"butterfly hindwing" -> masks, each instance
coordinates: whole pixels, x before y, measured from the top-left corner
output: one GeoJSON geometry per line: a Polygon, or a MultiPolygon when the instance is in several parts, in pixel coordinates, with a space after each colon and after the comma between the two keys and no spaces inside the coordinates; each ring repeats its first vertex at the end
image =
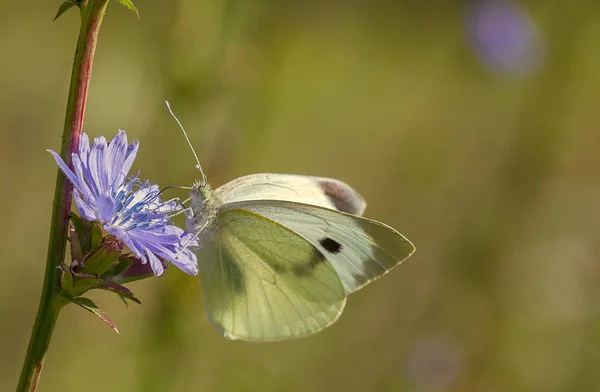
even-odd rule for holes
{"type": "Polygon", "coordinates": [[[350,294],[383,275],[412,254],[414,250],[413,244],[391,227],[376,221],[315,206],[284,201],[258,200],[231,204],[225,207],[245,210],[274,221],[300,235],[322,253],[333,266],[342,282],[346,294],[350,294]]]}
{"type": "Polygon", "coordinates": [[[315,205],[356,215],[362,215],[366,207],[366,202],[354,189],[345,183],[336,179],[320,177],[285,174],[276,174],[260,173],[240,177],[225,184],[216,190],[217,195],[226,203],[231,203],[252,200],[281,200],[315,205]]]}
{"type": "Polygon", "coordinates": [[[332,324],[340,315],[345,304],[345,291],[337,272],[319,249],[289,229],[269,219],[247,210],[228,209],[217,215],[215,228],[203,243],[204,247],[198,254],[203,294],[210,320],[230,338],[254,341],[275,341],[305,336],[321,330],[332,324]]]}

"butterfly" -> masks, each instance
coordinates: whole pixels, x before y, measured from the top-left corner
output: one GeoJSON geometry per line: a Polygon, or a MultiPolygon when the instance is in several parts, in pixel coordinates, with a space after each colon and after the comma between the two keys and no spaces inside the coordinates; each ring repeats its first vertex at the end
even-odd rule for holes
{"type": "Polygon", "coordinates": [[[252,174],[235,179],[215,189],[211,188],[194,151],[202,179],[194,181],[190,193],[190,206],[188,210],[188,226],[202,246],[197,252],[202,293],[210,321],[226,338],[250,341],[279,341],[307,336],[318,332],[333,324],[340,316],[344,308],[347,296],[385,274],[412,254],[415,249],[411,242],[390,226],[361,216],[366,208],[366,202],[353,188],[341,181],[329,178],[287,174],[252,174]]]}

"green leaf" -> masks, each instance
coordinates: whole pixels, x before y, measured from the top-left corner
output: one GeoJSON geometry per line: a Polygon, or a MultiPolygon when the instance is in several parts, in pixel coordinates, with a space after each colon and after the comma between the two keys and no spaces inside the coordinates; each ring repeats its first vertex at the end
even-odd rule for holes
{"type": "Polygon", "coordinates": [[[63,273],[61,284],[61,289],[68,293],[72,291],[73,289],[73,277],[69,268],[66,264],[62,263],[56,268],[60,269],[63,273]]]}
{"type": "Polygon", "coordinates": [[[63,273],[61,283],[61,293],[68,298],[77,297],[81,295],[100,284],[101,280],[94,276],[80,273],[74,273],[73,270],[63,263],[58,267],[63,273]]]}
{"type": "Polygon", "coordinates": [[[79,3],[77,1],[73,0],[65,0],[60,6],[56,15],[53,20],[54,21],[57,19],[68,10],[73,7],[75,6],[79,7],[79,3]]]}
{"type": "Polygon", "coordinates": [[[88,298],[82,297],[78,297],[74,298],[66,298],[71,302],[81,307],[90,312],[96,316],[107,325],[111,328],[117,333],[119,332],[116,326],[108,317],[104,312],[100,311],[97,305],[93,301],[88,298]]]}
{"type": "MultiPolygon", "coordinates": [[[[129,283],[154,276],[154,274],[149,264],[142,264],[140,260],[132,256],[123,256],[119,259],[119,263],[111,270],[102,276],[102,279],[105,280],[121,284],[129,283]]],[[[164,264],[166,269],[165,262],[164,264]]]]}
{"type": "Polygon", "coordinates": [[[136,7],[131,0],[118,0],[118,2],[126,7],[130,10],[135,13],[139,20],[139,13],[136,7]]]}
{"type": "Polygon", "coordinates": [[[81,218],[73,212],[70,216],[71,225],[75,235],[70,235],[71,249],[73,258],[76,260],[81,261],[81,257],[77,255],[87,254],[91,249],[91,225],[86,221],[81,218]]]}
{"type": "Polygon", "coordinates": [[[100,246],[102,242],[103,236],[102,230],[99,224],[93,224],[92,227],[91,241],[90,246],[90,250],[92,249],[96,249],[100,246]]]}
{"type": "Polygon", "coordinates": [[[116,264],[120,254],[120,249],[117,243],[113,242],[107,242],[87,256],[82,264],[81,273],[99,276],[103,274],[116,264]]]}
{"type": "Polygon", "coordinates": [[[133,258],[129,257],[120,257],[118,263],[109,271],[104,274],[103,274],[102,278],[105,279],[114,277],[119,275],[128,269],[133,263],[133,258]]]}
{"type": "MultiPolygon", "coordinates": [[[[95,288],[99,289],[104,290],[118,294],[122,299],[128,299],[131,301],[141,305],[141,301],[135,297],[133,293],[126,287],[113,282],[108,282],[100,284],[95,288]]],[[[125,302],[126,306],[127,304],[126,300],[125,302]]]]}
{"type": "Polygon", "coordinates": [[[81,295],[94,288],[100,283],[100,279],[90,278],[74,278],[71,289],[65,289],[66,292],[71,296],[75,297],[81,295]]]}
{"type": "Polygon", "coordinates": [[[124,304],[128,309],[128,303],[126,299],[122,296],[119,296],[119,298],[124,304]]]}

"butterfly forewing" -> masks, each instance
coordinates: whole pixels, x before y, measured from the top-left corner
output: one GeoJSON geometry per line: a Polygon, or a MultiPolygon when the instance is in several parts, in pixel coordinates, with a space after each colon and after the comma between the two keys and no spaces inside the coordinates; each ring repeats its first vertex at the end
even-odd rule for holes
{"type": "Polygon", "coordinates": [[[207,309],[212,322],[230,338],[254,341],[273,341],[301,337],[319,331],[333,323],[342,312],[345,302],[344,288],[336,270],[319,249],[302,237],[272,220],[247,210],[227,209],[218,215],[216,228],[204,242],[204,247],[198,254],[203,293],[207,309]]]}
{"type": "Polygon", "coordinates": [[[315,206],[283,201],[263,200],[234,203],[225,207],[246,210],[274,221],[286,227],[301,236],[324,255],[333,266],[342,282],[346,294],[350,294],[383,275],[412,254],[414,250],[413,244],[391,227],[376,221],[315,206]]]}
{"type": "Polygon", "coordinates": [[[254,200],[280,200],[315,205],[356,215],[362,215],[366,207],[366,202],[354,189],[345,183],[336,179],[321,177],[286,174],[279,174],[259,173],[240,177],[220,187],[216,190],[217,195],[226,203],[254,200]]]}

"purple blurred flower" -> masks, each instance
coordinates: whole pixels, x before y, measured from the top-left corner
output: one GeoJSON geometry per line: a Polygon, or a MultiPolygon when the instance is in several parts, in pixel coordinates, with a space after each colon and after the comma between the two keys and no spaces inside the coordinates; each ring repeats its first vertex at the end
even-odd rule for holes
{"type": "Polygon", "coordinates": [[[497,70],[512,73],[518,73],[522,74],[529,73],[537,69],[543,57],[542,42],[540,37],[537,33],[534,23],[524,9],[517,3],[510,0],[475,0],[468,4],[466,16],[468,35],[475,52],[483,63],[497,70]]]}
{"type": "Polygon", "coordinates": [[[450,389],[462,371],[464,366],[464,362],[462,350],[457,346],[455,342],[447,338],[440,336],[430,336],[417,341],[410,351],[410,355],[407,364],[407,373],[408,379],[418,385],[419,389],[428,390],[437,390],[450,389]]]}
{"type": "Polygon", "coordinates": [[[137,176],[127,176],[137,153],[139,145],[138,141],[128,144],[125,131],[120,131],[109,144],[104,137],[95,138],[90,149],[88,137],[84,132],[81,136],[79,152],[72,154],[74,173],[55,151],[48,150],[54,157],[58,165],[75,187],[74,194],[75,202],[82,217],[87,220],[101,222],[105,231],[122,241],[137,258],[144,264],[149,262],[155,275],[161,275],[164,271],[162,260],[170,262],[186,273],[193,275],[198,273],[197,260],[190,248],[185,246],[197,246],[197,240],[188,244],[193,235],[171,224],[169,214],[178,208],[174,201],[165,202],[161,201],[158,186],[146,182],[142,183],[137,176]]]}

